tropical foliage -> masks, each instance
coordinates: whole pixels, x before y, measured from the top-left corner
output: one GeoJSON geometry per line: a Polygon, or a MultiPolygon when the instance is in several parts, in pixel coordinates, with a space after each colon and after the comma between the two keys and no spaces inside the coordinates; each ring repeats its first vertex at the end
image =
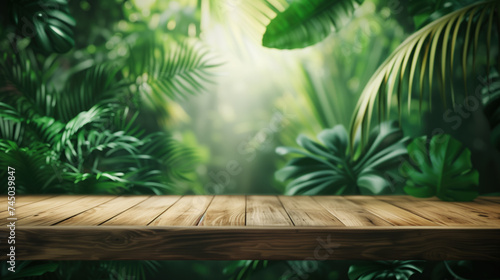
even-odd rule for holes
{"type": "Polygon", "coordinates": [[[338,29],[345,25],[355,8],[356,3],[361,4],[364,0],[337,0],[333,1],[327,0],[300,0],[298,1],[292,1],[285,11],[281,12],[274,18],[270,22],[267,26],[262,41],[263,46],[281,49],[289,49],[306,47],[316,43],[322,40],[330,34],[334,28],[338,29]]]}
{"type": "MultiPolygon", "coordinates": [[[[70,193],[100,193],[104,192],[117,193],[136,193],[147,192],[159,194],[174,191],[172,184],[175,179],[182,179],[182,175],[196,159],[194,153],[164,132],[147,133],[137,125],[136,120],[139,115],[140,101],[126,103],[137,94],[128,90],[130,84],[126,80],[118,81],[120,73],[111,66],[96,65],[75,73],[68,78],[65,86],[59,92],[50,82],[49,70],[38,69],[36,64],[27,58],[28,51],[17,56],[5,56],[3,62],[3,72],[5,77],[2,88],[3,96],[1,106],[5,108],[1,114],[2,128],[2,175],[6,176],[6,165],[15,165],[19,176],[18,191],[29,193],[61,192],[70,193]]],[[[198,58],[188,54],[172,59],[183,59],[188,62],[198,58]]],[[[171,80],[177,77],[173,74],[171,80]]]]}
{"type": "Polygon", "coordinates": [[[374,74],[365,87],[360,98],[351,123],[351,135],[353,136],[360,127],[363,135],[369,128],[373,111],[377,107],[381,116],[389,114],[394,93],[397,99],[398,114],[401,115],[401,109],[403,101],[403,89],[407,94],[407,104],[410,109],[414,87],[418,81],[419,97],[419,108],[422,109],[423,93],[428,91],[429,108],[432,108],[432,98],[435,91],[433,85],[436,74],[439,81],[439,91],[442,102],[446,107],[449,92],[452,104],[456,104],[453,83],[447,83],[449,75],[454,76],[456,55],[460,58],[463,79],[465,88],[467,88],[468,60],[472,55],[472,65],[475,65],[477,51],[479,47],[480,37],[484,37],[486,42],[486,70],[490,69],[490,52],[495,14],[499,7],[498,1],[481,1],[445,15],[423,27],[405,40],[385,61],[374,74]],[[457,49],[460,44],[463,50],[460,55],[457,49]],[[482,28],[486,29],[485,35],[482,28]]]}
{"type": "MultiPolygon", "coordinates": [[[[228,159],[235,159],[242,167],[242,174],[229,177],[224,193],[349,194],[374,194],[403,193],[403,186],[411,195],[435,195],[446,200],[470,200],[481,190],[476,178],[488,178],[477,162],[485,161],[477,150],[496,156],[488,139],[499,149],[498,94],[498,76],[493,68],[498,68],[498,1],[450,0],[437,1],[323,0],[182,0],[160,1],[119,0],[79,0],[19,1],[9,0],[0,13],[0,47],[5,51],[0,58],[0,177],[4,178],[7,164],[16,166],[18,193],[131,193],[140,194],[189,193],[202,194],[210,191],[206,187],[227,165],[228,159]],[[449,106],[455,117],[481,130],[482,134],[468,131],[466,125],[450,132],[458,141],[449,136],[412,138],[430,133],[434,127],[448,129],[436,107],[449,106]],[[462,112],[459,103],[474,92],[484,103],[472,111],[462,112]],[[466,174],[469,184],[463,188],[448,187],[448,181],[429,179],[446,175],[453,181],[456,174],[466,174]],[[278,149],[289,161],[275,176],[287,185],[271,180],[283,157],[274,155],[276,145],[289,147],[278,149]],[[481,76],[490,77],[479,96],[473,88],[481,76]],[[402,163],[405,168],[406,181],[396,172],[402,163]],[[372,120],[378,112],[379,128],[372,120]],[[296,138],[300,148],[294,148],[296,138]]],[[[495,263],[458,261],[436,262],[400,261],[367,262],[351,261],[277,261],[253,260],[233,262],[19,262],[20,278],[28,279],[144,279],[155,274],[172,278],[253,279],[423,279],[499,278],[495,263]]]]}
{"type": "Polygon", "coordinates": [[[18,1],[8,0],[6,9],[11,12],[11,25],[16,31],[15,37],[10,38],[13,43],[24,38],[29,38],[33,39],[32,43],[34,47],[42,52],[49,54],[55,52],[60,53],[64,53],[68,51],[74,46],[73,29],[75,25],[75,21],[69,12],[67,0],[58,0],[40,1],[28,0],[18,1]]]}
{"type": "Polygon", "coordinates": [[[303,194],[307,195],[324,194],[373,194],[392,193],[396,191],[389,174],[391,170],[397,168],[407,154],[406,149],[407,138],[403,138],[403,133],[396,122],[387,122],[374,129],[365,148],[361,147],[359,138],[354,142],[354,155],[350,154],[349,145],[349,137],[344,127],[340,125],[322,131],[318,136],[321,144],[315,142],[302,135],[297,138],[297,143],[306,151],[288,147],[277,147],[277,153],[282,155],[292,153],[301,155],[302,157],[292,159],[285,167],[276,172],[276,178],[281,181],[293,179],[287,186],[287,194],[303,194]]]}
{"type": "Polygon", "coordinates": [[[450,135],[443,134],[432,137],[430,141],[425,137],[418,138],[408,145],[408,151],[411,161],[409,161],[401,167],[401,171],[408,179],[404,188],[405,192],[416,197],[429,197],[436,196],[441,199],[447,201],[470,201],[477,197],[478,193],[477,189],[479,178],[477,170],[473,169],[470,159],[470,151],[466,148],[458,141],[452,138],[450,135]]]}
{"type": "Polygon", "coordinates": [[[422,272],[422,261],[381,261],[377,262],[360,263],[352,265],[349,269],[348,275],[350,280],[363,280],[388,279],[408,280],[413,274],[422,272]]]}
{"type": "Polygon", "coordinates": [[[500,79],[497,72],[494,72],[489,78],[488,84],[483,88],[483,97],[482,99],[484,107],[484,111],[485,115],[488,119],[491,129],[491,141],[494,146],[500,151],[500,79]]]}

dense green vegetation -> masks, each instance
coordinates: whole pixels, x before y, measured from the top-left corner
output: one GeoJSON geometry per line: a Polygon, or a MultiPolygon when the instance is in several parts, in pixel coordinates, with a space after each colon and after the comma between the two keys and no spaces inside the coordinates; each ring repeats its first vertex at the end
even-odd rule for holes
{"type": "MultiPolygon", "coordinates": [[[[239,194],[243,193],[328,194],[408,194],[420,197],[436,196],[446,201],[469,201],[478,195],[500,194],[500,98],[499,65],[500,6],[498,1],[446,0],[437,1],[321,0],[173,0],[169,1],[109,0],[73,0],[21,1],[7,0],[0,14],[0,177],[7,182],[7,166],[15,167],[18,194],[53,193],[80,194],[239,194]],[[238,172],[227,172],[227,165],[236,166],[238,172]]],[[[430,262],[416,261],[302,261],[176,262],[22,262],[23,274],[7,275],[2,263],[2,279],[131,279],[198,278],[216,279],[500,279],[494,263],[467,261],[430,262]]]]}

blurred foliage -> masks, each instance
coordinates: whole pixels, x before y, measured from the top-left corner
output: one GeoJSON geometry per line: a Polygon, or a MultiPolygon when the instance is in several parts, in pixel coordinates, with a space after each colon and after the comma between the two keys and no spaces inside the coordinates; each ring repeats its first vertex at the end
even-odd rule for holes
{"type": "MultiPolygon", "coordinates": [[[[295,146],[295,139],[300,133],[310,137],[340,125],[348,127],[362,91],[376,71],[405,38],[423,26],[476,1],[465,0],[433,1],[313,1],[330,7],[315,15],[305,13],[319,8],[299,10],[295,8],[305,1],[269,0],[146,0],[76,0],[67,2],[68,10],[52,11],[48,22],[36,22],[48,37],[19,37],[19,26],[14,24],[10,8],[0,11],[0,47],[7,52],[2,53],[0,120],[2,164],[16,165],[17,177],[21,192],[111,193],[177,193],[182,194],[229,193],[283,193],[285,186],[273,179],[274,171],[286,163],[274,154],[275,146],[295,146]],[[310,46],[292,51],[272,49],[262,46],[264,34],[275,47],[310,46]],[[234,159],[241,168],[239,175],[228,175],[226,168],[234,159]],[[65,32],[62,37],[53,37],[54,26],[65,32]],[[272,29],[285,31],[277,35],[272,29]],[[75,19],[74,27],[68,15],[75,19]]],[[[407,138],[428,134],[436,125],[451,126],[442,115],[422,114],[441,101],[439,77],[444,66],[449,93],[453,89],[456,104],[474,90],[472,81],[462,87],[461,70],[469,76],[489,74],[480,66],[487,65],[497,55],[498,36],[489,35],[497,31],[494,9],[475,10],[476,17],[463,16],[447,22],[441,21],[440,30],[422,40],[421,52],[430,54],[432,48],[436,49],[434,66],[411,63],[417,55],[416,49],[409,47],[402,59],[384,74],[380,92],[402,92],[374,104],[387,107],[385,119],[399,119],[407,138]],[[404,118],[398,111],[407,95],[407,103],[419,102],[419,108],[411,107],[404,118]],[[400,82],[401,68],[406,75],[413,66],[415,81],[411,87],[408,81],[400,82]],[[408,92],[417,92],[419,79],[423,79],[425,99],[408,92]],[[451,59],[463,62],[464,50],[467,67],[449,67],[451,59]],[[456,43],[442,41],[445,35],[454,39],[455,26],[459,26],[456,43]],[[422,78],[421,71],[437,77],[431,87],[427,78],[422,78]],[[439,49],[450,49],[454,43],[457,51],[443,55],[439,49]],[[468,39],[464,36],[470,21],[471,27],[468,39]]],[[[370,276],[390,276],[402,262],[304,261],[184,262],[26,262],[22,270],[33,275],[32,279],[118,279],[164,279],[166,274],[173,279],[193,278],[214,279],[348,279],[350,267],[364,269],[368,264],[370,276]]],[[[495,173],[495,165],[484,158],[492,153],[480,137],[496,139],[496,83],[489,83],[490,95],[484,94],[485,112],[491,127],[484,127],[477,117],[482,109],[468,119],[474,122],[473,134],[469,125],[462,125],[453,135],[471,149],[473,166],[487,165],[495,173]]],[[[499,264],[482,262],[425,262],[422,274],[414,273],[410,279],[496,278],[493,269],[499,264]]],[[[452,109],[454,124],[466,119],[456,106],[452,109]]],[[[487,177],[484,169],[478,168],[481,180],[499,181],[487,177]]],[[[18,5],[35,1],[6,1],[18,5]]],[[[352,155],[363,158],[360,150],[352,155]]],[[[62,4],[64,0],[50,0],[62,4]]]]}
{"type": "Polygon", "coordinates": [[[490,125],[491,131],[491,139],[492,145],[500,151],[500,77],[496,71],[488,77],[488,81],[487,85],[483,87],[482,92],[482,102],[484,106],[484,113],[487,118],[490,125]]]}
{"type": "Polygon", "coordinates": [[[334,28],[339,29],[348,22],[349,17],[353,12],[355,7],[355,3],[362,4],[363,0],[353,1],[355,0],[340,0],[336,1],[324,0],[298,1],[292,1],[285,11],[279,13],[271,21],[266,28],[262,41],[263,46],[281,49],[290,49],[307,47],[316,43],[322,40],[330,34],[334,28]]]}
{"type": "Polygon", "coordinates": [[[445,109],[448,99],[455,105],[455,93],[453,80],[448,79],[448,75],[453,76],[457,72],[462,75],[465,90],[467,86],[467,81],[469,60],[472,60],[472,69],[476,65],[477,53],[480,42],[485,45],[486,57],[485,61],[486,71],[490,69],[491,45],[499,43],[492,41],[495,11],[499,8],[498,1],[482,1],[459,9],[439,18],[420,29],[405,40],[386,60],[377,70],[365,87],[361,95],[353,115],[350,130],[352,137],[360,128],[362,136],[366,137],[374,113],[377,109],[379,116],[389,115],[393,94],[397,101],[398,115],[401,116],[403,100],[405,95],[409,109],[411,107],[412,93],[418,81],[419,97],[419,110],[421,111],[424,92],[428,94],[429,111],[432,107],[433,95],[439,95],[445,109]],[[461,74],[454,65],[454,60],[458,60],[456,56],[461,58],[461,74]],[[463,50],[460,57],[458,46],[462,46],[463,50]],[[440,85],[435,89],[433,85],[440,85]],[[470,53],[469,45],[472,49],[470,53]]]}
{"type": "Polygon", "coordinates": [[[58,263],[50,262],[41,262],[25,261],[21,261],[16,267],[17,271],[13,273],[8,270],[9,265],[5,262],[2,262],[1,267],[0,265],[2,279],[6,280],[23,279],[29,279],[29,278],[43,275],[47,275],[48,273],[56,271],[60,265],[58,263]]]}
{"type": "Polygon", "coordinates": [[[470,151],[466,148],[460,142],[449,135],[445,134],[441,134],[428,139],[425,137],[416,138],[408,146],[408,152],[410,159],[400,169],[403,175],[408,178],[404,189],[406,193],[418,197],[429,197],[436,196],[442,200],[447,201],[473,201],[478,195],[478,189],[479,175],[477,170],[473,169],[470,159],[470,151]]]}
{"type": "Polygon", "coordinates": [[[350,280],[373,280],[377,279],[382,280],[408,280],[413,274],[422,272],[423,261],[379,261],[375,262],[368,262],[356,264],[352,265],[349,269],[348,275],[350,280]]]}
{"type": "Polygon", "coordinates": [[[26,0],[18,1],[10,0],[6,2],[6,11],[11,11],[10,16],[11,18],[10,23],[16,31],[9,36],[10,44],[15,46],[16,42],[24,38],[28,38],[33,39],[32,43],[34,48],[44,53],[49,54],[55,52],[60,53],[64,53],[68,51],[74,46],[73,29],[75,25],[75,21],[69,12],[67,0],[50,0],[44,1],[26,0]]]}
{"type": "Polygon", "coordinates": [[[137,94],[129,91],[129,84],[126,80],[118,81],[120,66],[96,65],[72,74],[61,91],[55,90],[50,81],[53,64],[48,63],[49,59],[40,59],[44,66],[40,70],[34,60],[28,58],[36,55],[27,49],[18,55],[4,56],[2,66],[3,80],[1,106],[7,109],[0,114],[2,126],[1,153],[2,177],[6,176],[7,166],[15,167],[17,175],[17,192],[25,193],[157,193],[176,192],[174,185],[176,179],[185,179],[181,173],[189,172],[190,167],[196,160],[195,153],[164,132],[147,133],[134,122],[140,114],[140,103],[126,102],[137,94]]]}
{"type": "Polygon", "coordinates": [[[321,142],[321,144],[315,142],[302,135],[297,138],[297,142],[305,151],[289,147],[278,147],[276,152],[281,155],[293,153],[302,156],[289,161],[287,165],[276,173],[276,178],[281,181],[293,180],[287,184],[286,194],[318,195],[323,194],[334,195],[357,194],[377,194],[400,193],[399,188],[389,176],[391,170],[396,169],[405,160],[408,138],[403,138],[403,132],[396,122],[386,122],[373,130],[365,147],[361,147],[359,139],[355,140],[353,155],[349,150],[349,138],[346,130],[342,125],[338,125],[331,129],[323,130],[317,137],[321,142]]]}

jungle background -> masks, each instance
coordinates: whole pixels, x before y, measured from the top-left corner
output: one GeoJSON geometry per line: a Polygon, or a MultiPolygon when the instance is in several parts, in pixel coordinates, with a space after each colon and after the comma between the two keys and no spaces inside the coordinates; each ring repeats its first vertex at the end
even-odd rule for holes
{"type": "MultiPolygon", "coordinates": [[[[301,18],[293,9],[301,0],[105,0],[83,0],[15,1],[7,0],[0,14],[1,55],[0,114],[2,180],[7,177],[7,166],[16,167],[17,194],[57,193],[82,194],[395,194],[429,195],[407,187],[401,174],[393,172],[402,158],[411,156],[410,141],[419,137],[448,134],[471,155],[460,161],[468,177],[464,192],[452,189],[439,198],[446,200],[472,199],[477,195],[499,194],[500,169],[499,86],[498,5],[493,1],[478,2],[465,0],[431,1],[368,0],[364,1],[310,1],[315,5],[329,7],[316,18],[301,18]],[[324,140],[347,139],[362,92],[378,68],[410,36],[428,24],[475,3],[484,3],[466,12],[477,15],[456,19],[459,49],[454,54],[445,43],[449,38],[437,40],[436,63],[434,75],[421,60],[416,65],[420,86],[411,96],[406,93],[413,87],[407,80],[395,86],[403,95],[391,96],[381,102],[377,111],[387,116],[383,132],[370,133],[366,145],[375,147],[375,154],[365,153],[359,138],[343,141],[354,142],[354,159],[350,159],[347,144],[340,153],[345,170],[359,170],[339,179],[321,177],[326,167],[312,164],[313,154],[333,149],[324,140]],[[284,24],[271,31],[270,21],[282,14],[292,27],[284,24]],[[298,160],[288,155],[301,147],[310,152],[298,160]],[[301,22],[306,24],[307,40],[293,27],[301,22]],[[318,139],[328,148],[318,149],[311,139],[318,139]],[[384,159],[368,166],[369,156],[384,159]],[[450,51],[455,63],[444,60],[450,51]],[[472,27],[469,35],[466,26],[470,20],[472,27]],[[414,102],[406,110],[406,102],[414,102]]],[[[355,261],[238,261],[48,262],[23,262],[18,269],[25,274],[7,275],[2,263],[2,279],[500,279],[494,263],[467,261],[432,262],[410,261],[363,262],[355,261]]],[[[384,121],[374,116],[368,131],[384,121]]],[[[392,75],[380,91],[391,87],[392,75]]]]}

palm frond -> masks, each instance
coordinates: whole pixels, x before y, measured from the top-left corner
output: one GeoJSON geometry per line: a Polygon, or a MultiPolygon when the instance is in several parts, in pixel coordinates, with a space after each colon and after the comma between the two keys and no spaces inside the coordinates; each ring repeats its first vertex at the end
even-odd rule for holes
{"type": "Polygon", "coordinates": [[[210,61],[209,52],[198,44],[190,42],[186,40],[181,43],[172,42],[164,44],[158,44],[152,39],[148,39],[145,46],[137,46],[130,51],[129,71],[129,78],[135,82],[144,100],[155,108],[161,109],[165,103],[172,99],[183,99],[190,95],[195,95],[206,90],[206,86],[212,82],[210,78],[215,74],[211,70],[219,65],[210,61]]]}
{"type": "Polygon", "coordinates": [[[27,118],[34,118],[39,115],[46,116],[54,116],[55,98],[47,82],[56,65],[55,60],[56,56],[50,56],[45,59],[39,59],[32,51],[28,49],[16,54],[5,53],[0,62],[0,100],[15,107],[20,114],[27,118]]]}
{"type": "Polygon", "coordinates": [[[6,118],[0,117],[0,135],[1,139],[4,139],[13,141],[17,143],[21,143],[23,140],[24,132],[24,128],[21,122],[6,118]]]}
{"type": "Polygon", "coordinates": [[[271,48],[286,49],[303,48],[314,44],[322,40],[332,33],[332,30],[341,28],[348,21],[354,10],[357,3],[361,4],[364,0],[298,0],[291,2],[289,7],[284,11],[280,13],[271,21],[267,27],[262,40],[262,45],[271,48]]]}
{"type": "Polygon", "coordinates": [[[16,169],[16,190],[20,193],[43,193],[45,188],[50,185],[52,190],[57,189],[58,172],[55,172],[53,163],[54,159],[54,155],[49,146],[40,142],[34,142],[26,147],[21,147],[15,142],[8,140],[0,139],[0,166],[1,170],[0,177],[6,181],[7,173],[7,165],[16,169]]]}
{"type": "Polygon", "coordinates": [[[235,261],[231,263],[231,264],[224,268],[224,274],[229,276],[229,280],[239,280],[252,279],[253,274],[259,271],[265,270],[270,264],[268,260],[241,260],[239,261],[235,261]]]}
{"type": "Polygon", "coordinates": [[[200,161],[195,149],[188,147],[179,141],[164,133],[156,133],[149,135],[142,140],[146,143],[140,148],[141,154],[152,155],[148,158],[143,158],[148,161],[147,166],[155,167],[164,174],[168,174],[173,179],[187,179],[184,174],[193,170],[194,165],[200,161]]]}
{"type": "MultiPolygon", "coordinates": [[[[458,48],[459,31],[462,30],[463,42],[463,50],[460,56],[462,64],[462,73],[466,89],[467,68],[470,46],[473,45],[472,59],[474,64],[477,49],[482,27],[486,27],[485,43],[488,47],[491,42],[493,19],[498,12],[500,5],[498,1],[481,1],[446,15],[427,25],[406,39],[385,61],[377,70],[364,88],[353,115],[350,130],[352,138],[360,128],[364,139],[369,129],[375,105],[380,108],[378,114],[390,113],[391,102],[394,94],[398,102],[398,112],[401,117],[402,92],[407,91],[408,108],[410,108],[414,86],[418,83],[420,94],[419,98],[421,107],[426,77],[429,91],[429,101],[432,100],[433,81],[437,76],[442,83],[439,89],[442,101],[446,105],[446,88],[450,88],[449,93],[454,104],[455,97],[452,83],[447,87],[447,72],[453,73],[455,54],[458,48]],[[407,88],[403,87],[407,82],[407,88]]],[[[487,48],[487,61],[489,61],[489,48],[487,48]]]]}
{"type": "Polygon", "coordinates": [[[69,121],[83,111],[87,111],[97,104],[105,104],[116,103],[126,92],[128,84],[123,81],[119,82],[116,76],[120,70],[118,67],[111,67],[105,64],[101,64],[76,73],[70,77],[66,85],[65,89],[57,93],[57,112],[58,118],[65,122],[69,121]]]}

